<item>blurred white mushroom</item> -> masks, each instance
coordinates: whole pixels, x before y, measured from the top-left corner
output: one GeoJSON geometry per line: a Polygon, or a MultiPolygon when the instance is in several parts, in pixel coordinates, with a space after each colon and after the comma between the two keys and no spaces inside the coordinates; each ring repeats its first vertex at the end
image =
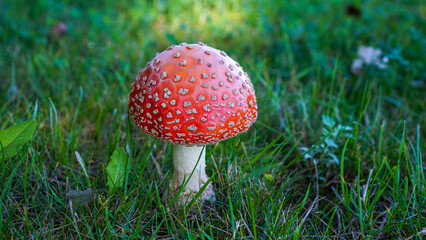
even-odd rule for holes
{"type": "Polygon", "coordinates": [[[368,46],[360,46],[357,53],[357,57],[352,63],[351,68],[351,72],[356,75],[358,75],[362,73],[363,69],[364,66],[373,65],[380,69],[386,69],[387,67],[386,63],[388,62],[388,58],[386,56],[382,57],[382,53],[381,49],[375,49],[374,47],[368,46]]]}
{"type": "Polygon", "coordinates": [[[362,69],[364,62],[362,59],[358,58],[356,58],[352,63],[351,68],[351,72],[356,75],[360,75],[362,73],[362,69]]]}

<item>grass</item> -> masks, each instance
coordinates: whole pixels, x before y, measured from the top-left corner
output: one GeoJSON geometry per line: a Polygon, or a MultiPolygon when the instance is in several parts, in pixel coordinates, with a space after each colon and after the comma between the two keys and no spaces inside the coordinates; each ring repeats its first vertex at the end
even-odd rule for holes
{"type": "Polygon", "coordinates": [[[0,1],[0,130],[29,119],[37,120],[37,129],[32,140],[13,159],[0,159],[0,238],[9,239],[151,238],[204,239],[423,239],[426,233],[425,125],[426,36],[424,30],[426,10],[421,1],[353,1],[353,7],[360,10],[360,15],[347,13],[347,1],[172,1],[39,1],[30,3],[22,0],[0,1]],[[202,41],[214,47],[224,50],[244,67],[255,86],[260,117],[249,131],[232,139],[207,147],[207,169],[216,190],[217,199],[196,216],[167,211],[160,200],[171,173],[172,146],[143,135],[130,122],[127,112],[127,97],[132,82],[141,68],[160,50],[183,41],[188,42],[202,41]],[[370,45],[381,49],[390,60],[384,71],[371,66],[359,76],[351,74],[350,67],[358,48],[363,45],[370,45]],[[105,169],[114,150],[123,146],[129,153],[129,163],[124,186],[113,192],[108,190],[105,169]],[[69,29],[64,36],[48,38],[50,28],[60,22],[66,23],[69,29]],[[71,195],[71,190],[93,190],[94,194],[81,199],[71,195]],[[78,162],[76,151],[84,165],[78,162]]]}

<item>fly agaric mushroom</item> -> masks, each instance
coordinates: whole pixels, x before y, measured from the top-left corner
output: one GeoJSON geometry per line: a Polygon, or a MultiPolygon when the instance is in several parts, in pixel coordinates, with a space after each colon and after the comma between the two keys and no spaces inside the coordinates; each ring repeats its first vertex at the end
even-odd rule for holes
{"type": "MultiPolygon", "coordinates": [[[[200,189],[207,181],[208,177],[205,172],[205,151],[202,146],[216,143],[235,136],[239,133],[245,132],[255,121],[257,117],[257,109],[255,93],[251,81],[240,65],[224,52],[208,46],[202,43],[194,44],[183,43],[179,45],[171,46],[159,54],[140,72],[131,89],[128,106],[130,115],[138,127],[146,134],[156,138],[173,144],[173,161],[174,169],[173,178],[169,185],[172,197],[187,180],[188,182],[178,199],[180,205],[193,198],[200,189]]],[[[204,200],[215,200],[213,187],[210,183],[204,190],[200,198],[204,200]]]]}

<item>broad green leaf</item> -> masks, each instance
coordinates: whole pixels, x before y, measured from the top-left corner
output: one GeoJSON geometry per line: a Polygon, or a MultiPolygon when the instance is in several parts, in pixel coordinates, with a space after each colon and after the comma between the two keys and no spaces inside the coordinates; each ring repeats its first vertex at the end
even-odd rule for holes
{"type": "Polygon", "coordinates": [[[6,159],[14,157],[18,152],[19,149],[30,140],[35,130],[36,126],[36,121],[32,120],[15,125],[11,127],[0,132],[0,159],[3,159],[3,157],[6,159]]]}
{"type": "Polygon", "coordinates": [[[108,179],[107,184],[110,191],[110,192],[123,185],[125,178],[125,174],[126,166],[128,158],[124,148],[119,148],[114,151],[114,152],[111,157],[111,161],[108,164],[106,170],[108,177],[108,179]]]}

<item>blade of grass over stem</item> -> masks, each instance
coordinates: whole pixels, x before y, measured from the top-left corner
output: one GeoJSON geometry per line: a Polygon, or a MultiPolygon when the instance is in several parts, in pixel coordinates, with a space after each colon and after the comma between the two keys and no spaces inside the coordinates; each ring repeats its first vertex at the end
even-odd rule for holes
{"type": "MultiPolygon", "coordinates": [[[[204,150],[205,152],[206,147],[204,146],[198,158],[193,170],[192,170],[190,175],[189,175],[187,179],[186,180],[186,175],[181,186],[175,194],[175,195],[172,199],[167,205],[167,209],[170,205],[171,206],[176,202],[180,195],[187,185],[196,169],[203,153],[204,150]]],[[[203,185],[204,189],[209,185],[203,185]]]]}
{"type": "Polygon", "coordinates": [[[215,178],[216,174],[215,172],[206,182],[199,190],[188,204],[186,204],[186,209],[190,209],[195,202],[197,201],[204,191],[212,181],[215,178]]]}

